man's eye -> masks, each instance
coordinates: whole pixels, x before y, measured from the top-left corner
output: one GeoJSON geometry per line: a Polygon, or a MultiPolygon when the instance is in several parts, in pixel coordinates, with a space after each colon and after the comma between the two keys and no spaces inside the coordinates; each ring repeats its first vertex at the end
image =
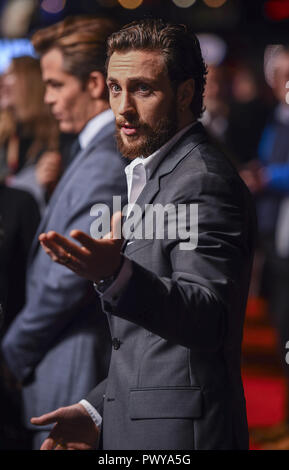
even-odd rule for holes
{"type": "Polygon", "coordinates": [[[57,89],[62,87],[63,85],[62,83],[58,82],[51,82],[50,85],[52,88],[57,89]]]}
{"type": "Polygon", "coordinates": [[[115,94],[120,92],[120,88],[119,85],[115,84],[111,84],[109,87],[112,93],[115,94]]]}
{"type": "Polygon", "coordinates": [[[151,92],[151,88],[148,85],[144,84],[139,84],[137,88],[139,92],[144,93],[142,94],[147,94],[151,92]]]}

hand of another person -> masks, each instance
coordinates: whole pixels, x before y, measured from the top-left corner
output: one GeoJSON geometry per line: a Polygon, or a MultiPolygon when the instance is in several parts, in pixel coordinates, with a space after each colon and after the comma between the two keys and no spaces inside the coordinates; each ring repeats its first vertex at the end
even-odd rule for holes
{"type": "Polygon", "coordinates": [[[21,385],[10,370],[5,362],[3,357],[0,357],[0,374],[2,382],[3,387],[6,392],[12,396],[15,391],[20,391],[21,389],[21,385]]]}
{"type": "Polygon", "coordinates": [[[31,423],[38,426],[41,426],[56,423],[50,433],[49,437],[43,442],[40,450],[90,450],[98,448],[99,430],[86,410],[81,404],[75,404],[71,406],[64,407],[38,417],[31,418],[31,423]]]}
{"type": "Polygon", "coordinates": [[[45,187],[48,191],[52,192],[60,177],[62,169],[62,162],[61,155],[56,151],[47,151],[42,155],[37,164],[36,169],[36,178],[39,184],[45,187]]]}
{"type": "Polygon", "coordinates": [[[266,186],[268,182],[266,175],[266,170],[258,161],[254,160],[255,161],[250,162],[243,168],[239,172],[240,176],[253,194],[261,192],[266,186]]]}
{"type": "Polygon", "coordinates": [[[41,246],[52,259],[54,261],[65,266],[80,276],[95,282],[115,274],[118,270],[121,264],[121,256],[120,252],[123,241],[120,237],[115,238],[116,234],[120,232],[119,228],[121,219],[121,213],[119,212],[112,216],[112,231],[102,239],[93,239],[85,233],[78,230],[74,230],[70,232],[70,236],[79,242],[81,246],[53,231],[47,233],[40,234],[39,239],[41,246]]]}

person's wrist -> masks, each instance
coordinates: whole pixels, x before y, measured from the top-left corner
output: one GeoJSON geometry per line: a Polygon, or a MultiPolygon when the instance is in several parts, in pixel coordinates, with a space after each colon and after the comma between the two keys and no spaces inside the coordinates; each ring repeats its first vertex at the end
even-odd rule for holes
{"type": "Polygon", "coordinates": [[[94,416],[86,406],[82,403],[82,399],[80,402],[75,405],[80,409],[82,414],[85,415],[91,419],[94,423],[98,431],[99,431],[99,425],[96,421],[94,416]]]}
{"type": "Polygon", "coordinates": [[[104,292],[114,281],[117,277],[121,270],[123,263],[123,257],[121,254],[120,257],[119,264],[111,275],[103,277],[102,279],[93,282],[94,287],[97,291],[104,292]]]}

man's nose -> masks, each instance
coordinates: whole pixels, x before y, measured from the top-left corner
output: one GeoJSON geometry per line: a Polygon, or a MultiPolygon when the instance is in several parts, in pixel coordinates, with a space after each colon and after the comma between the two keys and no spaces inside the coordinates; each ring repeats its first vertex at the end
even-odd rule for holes
{"type": "Polygon", "coordinates": [[[120,115],[124,116],[128,115],[135,114],[136,110],[135,107],[134,102],[130,94],[126,92],[123,92],[120,100],[119,107],[118,111],[120,115]]]}
{"type": "Polygon", "coordinates": [[[44,97],[44,102],[49,105],[53,104],[55,101],[55,99],[53,93],[48,89],[46,89],[44,97]]]}

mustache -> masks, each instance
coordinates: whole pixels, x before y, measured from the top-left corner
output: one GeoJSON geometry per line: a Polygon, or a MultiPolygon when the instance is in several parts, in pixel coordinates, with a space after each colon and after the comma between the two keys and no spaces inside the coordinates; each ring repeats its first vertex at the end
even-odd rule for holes
{"type": "Polygon", "coordinates": [[[120,120],[116,120],[116,127],[120,129],[122,127],[127,126],[131,127],[138,128],[142,126],[142,123],[140,121],[134,120],[128,120],[118,119],[120,120]]]}

